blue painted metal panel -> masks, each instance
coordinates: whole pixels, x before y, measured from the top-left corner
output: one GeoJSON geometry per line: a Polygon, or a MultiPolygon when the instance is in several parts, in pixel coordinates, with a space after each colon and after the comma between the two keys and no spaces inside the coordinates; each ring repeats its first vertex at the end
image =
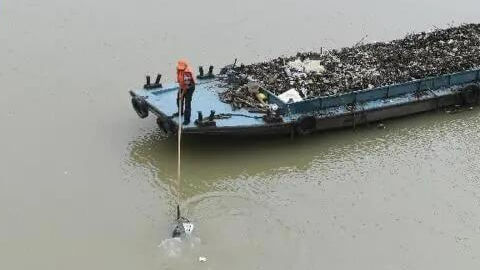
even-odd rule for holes
{"type": "Polygon", "coordinates": [[[439,88],[446,87],[450,86],[450,76],[448,75],[449,76],[444,76],[438,77],[433,80],[433,89],[437,89],[439,88]]]}
{"type": "Polygon", "coordinates": [[[356,103],[356,93],[351,93],[347,94],[341,95],[338,97],[338,105],[348,104],[355,103],[356,103]]]}
{"type": "MultiPolygon", "coordinates": [[[[388,97],[393,97],[409,93],[416,92],[419,88],[420,81],[414,81],[414,82],[410,82],[402,84],[397,85],[393,85],[389,87],[388,93],[388,97]]],[[[375,88],[374,90],[371,91],[375,91],[375,88]]]]}
{"type": "Polygon", "coordinates": [[[267,90],[265,90],[268,96],[268,102],[271,104],[275,104],[279,106],[279,108],[285,108],[286,106],[286,104],[276,96],[276,95],[271,92],[267,90]]]}
{"type": "Polygon", "coordinates": [[[478,71],[470,71],[466,72],[453,74],[451,75],[450,84],[452,85],[468,83],[473,82],[477,80],[478,71]]]}
{"type": "Polygon", "coordinates": [[[322,110],[328,108],[340,106],[354,102],[361,103],[379,99],[394,97],[412,93],[424,90],[432,90],[455,85],[473,82],[480,79],[479,77],[480,70],[475,70],[473,71],[467,71],[455,74],[423,79],[405,83],[371,89],[367,89],[345,94],[334,96],[321,97],[313,99],[290,104],[288,106],[292,113],[302,113],[317,110],[322,110]]]}
{"type": "Polygon", "coordinates": [[[376,88],[374,92],[372,88],[372,90],[368,90],[358,91],[356,94],[356,102],[361,103],[369,101],[378,99],[387,98],[388,96],[388,91],[389,87],[383,87],[379,88],[376,88]]]}
{"type": "Polygon", "coordinates": [[[292,113],[301,113],[310,112],[321,109],[321,100],[317,99],[313,99],[311,100],[307,100],[294,103],[288,104],[289,111],[292,113]]]}
{"type": "Polygon", "coordinates": [[[420,80],[419,83],[418,90],[421,91],[426,90],[430,90],[434,89],[434,79],[426,79],[424,80],[420,80]]]}
{"type": "Polygon", "coordinates": [[[340,96],[331,96],[329,97],[324,97],[322,100],[322,107],[324,108],[335,107],[341,105],[341,100],[340,96]]]}
{"type": "MultiPolygon", "coordinates": [[[[186,126],[191,128],[196,127],[193,120],[197,119],[197,111],[201,111],[204,117],[208,116],[211,110],[215,110],[216,114],[231,114],[232,116],[227,119],[220,119],[216,121],[218,127],[228,127],[249,126],[264,125],[265,123],[262,118],[262,114],[250,112],[245,109],[240,109],[236,110],[229,104],[221,102],[218,95],[219,87],[213,80],[209,82],[202,82],[197,84],[192,101],[192,120],[190,124],[186,126]]],[[[143,89],[132,91],[137,95],[145,97],[146,102],[152,107],[161,112],[166,116],[170,116],[178,110],[177,108],[176,99],[178,88],[178,84],[173,84],[161,89],[147,90],[143,89]]],[[[173,117],[172,120],[178,124],[178,117],[173,117]]]]}

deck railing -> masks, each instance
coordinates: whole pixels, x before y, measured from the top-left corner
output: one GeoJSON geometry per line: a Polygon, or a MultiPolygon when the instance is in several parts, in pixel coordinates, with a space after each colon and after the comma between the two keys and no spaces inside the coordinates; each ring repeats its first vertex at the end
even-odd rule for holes
{"type": "Polygon", "coordinates": [[[433,90],[476,82],[480,82],[480,68],[476,69],[429,78],[422,79],[404,83],[370,89],[359,90],[349,93],[332,96],[321,97],[288,104],[283,103],[278,97],[273,94],[269,95],[269,101],[278,105],[291,113],[299,113],[310,112],[343,105],[355,103],[361,103],[373,100],[382,99],[428,90],[433,90]]]}

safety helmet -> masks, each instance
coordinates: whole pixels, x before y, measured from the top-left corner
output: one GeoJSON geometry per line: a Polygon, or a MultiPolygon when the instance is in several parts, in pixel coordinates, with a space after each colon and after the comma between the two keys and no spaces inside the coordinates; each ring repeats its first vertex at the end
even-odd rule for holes
{"type": "Polygon", "coordinates": [[[182,59],[178,61],[177,64],[177,70],[181,70],[182,71],[186,69],[187,69],[188,65],[187,61],[184,59],[182,59]]]}

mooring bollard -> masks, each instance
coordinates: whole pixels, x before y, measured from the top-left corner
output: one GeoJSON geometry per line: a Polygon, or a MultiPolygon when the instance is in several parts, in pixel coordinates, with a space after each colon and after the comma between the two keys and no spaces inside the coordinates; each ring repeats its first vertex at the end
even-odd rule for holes
{"type": "Polygon", "coordinates": [[[214,119],[215,114],[215,110],[211,110],[210,112],[209,119],[211,121],[215,120],[214,119]]]}
{"type": "Polygon", "coordinates": [[[162,75],[161,74],[157,74],[156,80],[155,83],[156,85],[160,84],[160,82],[162,75]]]}

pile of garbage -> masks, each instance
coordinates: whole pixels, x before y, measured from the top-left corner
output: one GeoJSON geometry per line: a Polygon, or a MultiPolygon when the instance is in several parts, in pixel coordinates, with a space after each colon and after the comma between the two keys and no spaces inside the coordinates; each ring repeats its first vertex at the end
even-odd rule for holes
{"type": "Polygon", "coordinates": [[[223,102],[231,104],[235,108],[248,108],[251,110],[257,110],[260,112],[265,112],[269,111],[270,107],[266,102],[267,98],[265,94],[261,92],[261,85],[256,82],[247,80],[244,84],[235,86],[235,88],[229,88],[227,91],[220,93],[220,97],[223,102]]]}
{"type": "Polygon", "coordinates": [[[228,86],[226,91],[220,94],[221,100],[239,107],[266,107],[257,98],[248,91],[247,84],[253,81],[272,92],[279,95],[288,91],[297,91],[303,99],[339,94],[357,90],[377,87],[472,69],[480,66],[480,24],[466,24],[461,26],[407,35],[405,38],[388,42],[380,42],[368,44],[358,44],[352,47],[335,50],[316,52],[299,53],[295,56],[287,57],[281,57],[265,62],[247,65],[242,65],[230,68],[226,73],[225,80],[228,86]]]}

